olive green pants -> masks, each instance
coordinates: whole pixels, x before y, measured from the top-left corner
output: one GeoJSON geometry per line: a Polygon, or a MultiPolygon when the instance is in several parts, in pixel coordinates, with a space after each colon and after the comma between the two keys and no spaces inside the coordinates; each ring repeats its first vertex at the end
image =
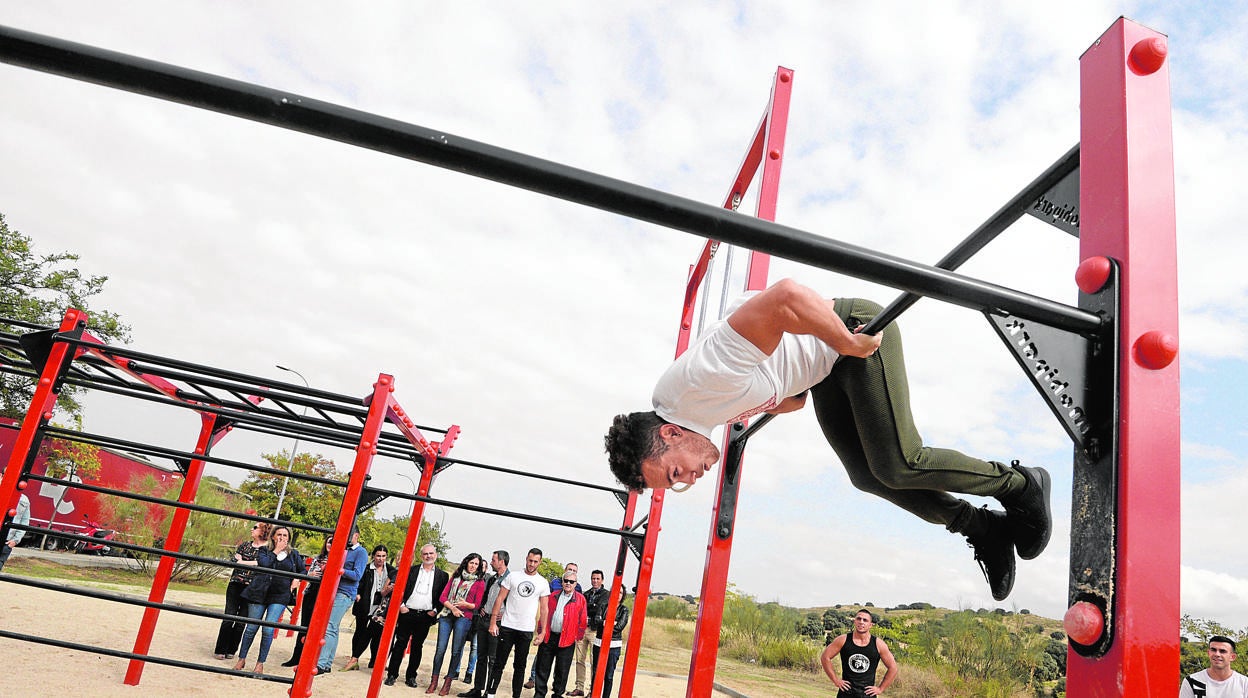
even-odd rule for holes
{"type": "MultiPolygon", "coordinates": [[[[856,488],[885,499],[931,523],[939,523],[958,532],[969,517],[970,504],[948,493],[1001,497],[1015,493],[1026,485],[1022,475],[1004,464],[973,458],[955,450],[925,447],[912,419],[900,331],[894,322],[885,327],[879,351],[867,358],[841,357],[828,377],[810,390],[816,415],[826,438],[835,451],[856,488]]],[[[863,299],[837,299],[834,304],[835,313],[852,329],[866,323],[882,310],[878,304],[863,299]]]]}

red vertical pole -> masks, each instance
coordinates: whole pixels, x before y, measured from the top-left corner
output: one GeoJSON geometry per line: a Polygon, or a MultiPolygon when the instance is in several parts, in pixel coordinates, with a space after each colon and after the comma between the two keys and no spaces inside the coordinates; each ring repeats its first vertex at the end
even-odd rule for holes
{"type": "MultiPolygon", "coordinates": [[[[597,668],[591,680],[591,698],[597,698],[602,696],[606,671],[606,660],[612,641],[614,620],[619,603],[619,590],[624,583],[623,578],[628,551],[628,542],[621,538],[608,606],[605,613],[604,631],[607,637],[600,638],[600,646],[595,650],[591,647],[590,652],[597,652],[599,656],[597,668]]],[[[638,497],[637,491],[630,491],[625,506],[625,512],[621,528],[622,532],[631,529],[638,497]]],[[[630,688],[635,677],[635,671],[629,676],[630,688]]]]}
{"type": "Polygon", "coordinates": [[[1165,36],[1121,18],[1081,58],[1080,258],[1103,256],[1118,260],[1121,271],[1120,345],[1117,350],[1120,373],[1119,418],[1118,520],[1112,642],[1101,657],[1068,654],[1068,694],[1088,697],[1173,695],[1178,683],[1179,650],[1176,623],[1179,617],[1180,539],[1179,369],[1174,360],[1178,334],[1176,251],[1171,113],[1165,36]]]}
{"type": "MultiPolygon", "coordinates": [[[[171,556],[161,556],[148,598],[150,602],[162,603],[165,598],[175,561],[171,556]]],[[[200,457],[191,461],[185,474],[178,501],[184,504],[194,503],[205,465],[200,457]]],[[[139,631],[132,652],[143,655],[148,654],[160,610],[156,608],[145,608],[139,631]]],[[[179,551],[189,519],[190,510],[178,507],[174,512],[164,546],[166,550],[179,551]]],[[[194,453],[199,456],[206,455],[215,441],[214,434],[217,419],[216,415],[201,413],[201,431],[196,444],[194,453]]],[[[131,659],[123,682],[128,685],[139,685],[146,662],[138,659],[131,659]]]]}
{"type": "MultiPolygon", "coordinates": [[[[664,498],[666,490],[652,490],[650,511],[646,524],[646,532],[640,564],[637,588],[635,593],[632,620],[628,640],[624,649],[624,665],[618,695],[622,698],[632,697],[644,626],[645,612],[648,602],[658,536],[661,529],[660,525],[664,498]]],[[[607,623],[613,623],[614,619],[610,618],[607,623]]]]}
{"type": "MultiPolygon", "coordinates": [[[[72,346],[63,342],[55,342],[42,369],[29,406],[10,454],[7,467],[0,482],[0,506],[4,507],[2,519],[11,516],[7,507],[16,504],[18,490],[24,488],[23,471],[29,461],[33,460],[33,451],[37,450],[40,439],[40,429],[52,419],[59,390],[59,382],[74,350],[72,346]]],[[[58,330],[62,333],[81,333],[85,327],[88,319],[87,314],[75,309],[68,309],[64,315],[58,330]]]]}
{"type": "Polygon", "coordinates": [[[304,652],[296,669],[290,695],[295,698],[307,698],[311,696],[315,670],[325,641],[324,637],[346,557],[345,553],[358,504],[369,472],[389,406],[390,394],[394,389],[392,376],[380,374],[373,388],[368,410],[343,500],[320,590],[308,628],[304,652]]]}
{"type": "MultiPolygon", "coordinates": [[[[717,497],[712,516],[689,673],[687,696],[710,696],[713,687],[734,533],[721,538],[717,531],[716,523],[725,504],[717,497]]],[[[765,119],[766,138],[761,144],[763,168],[757,212],[757,218],[774,221],[792,84],[793,71],[782,67],[777,72],[767,115],[765,119]]],[[[751,251],[746,284],[748,291],[766,288],[770,256],[751,251]]],[[[725,467],[718,469],[717,491],[722,492],[725,467]]],[[[730,432],[726,430],[722,452],[726,454],[730,432]]]]}
{"type": "MultiPolygon", "coordinates": [[[[397,566],[397,573],[392,598],[396,599],[404,593],[414,558],[415,545],[418,540],[420,528],[424,518],[425,502],[415,500],[409,522],[409,527],[397,566]]],[[[392,601],[388,606],[376,658],[367,693],[368,698],[376,698],[382,686],[387,659],[397,622],[400,604],[392,601]]],[[[428,498],[436,468],[436,454],[426,453],[426,458],[417,490],[417,495],[428,498]]]]}

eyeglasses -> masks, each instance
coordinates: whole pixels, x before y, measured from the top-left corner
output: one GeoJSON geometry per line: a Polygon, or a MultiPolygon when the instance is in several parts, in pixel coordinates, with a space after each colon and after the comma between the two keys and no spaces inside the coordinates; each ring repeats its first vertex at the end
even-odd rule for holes
{"type": "Polygon", "coordinates": [[[251,530],[256,530],[260,528],[260,527],[258,524],[253,526],[251,530]]]}
{"type": "Polygon", "coordinates": [[[564,579],[563,582],[564,585],[575,585],[576,581],[573,579],[564,579]]]}

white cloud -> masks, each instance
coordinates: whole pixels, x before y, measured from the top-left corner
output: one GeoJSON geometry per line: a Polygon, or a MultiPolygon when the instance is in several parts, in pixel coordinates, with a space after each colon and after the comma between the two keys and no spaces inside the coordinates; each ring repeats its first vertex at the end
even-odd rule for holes
{"type": "MultiPolygon", "coordinates": [[[[465,427],[453,456],[607,484],[600,439],[612,413],[645,407],[654,379],[671,356],[684,277],[702,240],[440,169],[291,132],[3,65],[0,88],[10,99],[0,117],[0,211],[46,251],[74,249],[88,271],[112,276],[102,303],[130,321],[138,349],[286,380],[275,362],[301,370],[316,387],[362,395],[380,371],[396,374],[402,402],[425,423],[465,427]]],[[[717,204],[762,111],[776,65],[797,70],[778,215],[782,223],[921,261],[935,261],[1078,140],[1078,56],[1121,11],[1116,3],[1063,3],[998,9],[929,7],[908,23],[876,8],[793,3],[777,9],[744,2],[728,11],[684,5],[650,11],[620,4],[575,14],[460,3],[429,13],[398,2],[363,13],[312,3],[295,23],[276,5],[222,12],[213,4],[131,3],[119,9],[54,2],[4,8],[0,22],[327,100],[717,204]]],[[[799,560],[802,578],[785,600],[994,606],[962,541],[853,490],[806,414],[773,423],[751,446],[731,580],[747,592],[770,598],[776,565],[799,560]]],[[[1229,22],[1184,21],[1171,33],[1184,361],[1217,363],[1248,354],[1235,189],[1245,157],[1239,15],[1229,22]]],[[[1043,463],[1053,470],[1059,520],[1069,519],[1069,443],[978,313],[923,300],[903,318],[916,419],[927,440],[995,459],[1043,463]]],[[[1078,242],[1030,219],[1017,225],[963,269],[969,275],[1071,303],[1078,242]]],[[[617,526],[620,512],[611,497],[499,478],[457,466],[440,476],[436,496],[617,526]]],[[[555,558],[610,569],[616,546],[607,536],[563,532],[450,510],[444,514],[456,552],[541,545],[555,558]]],[[[1229,517],[1238,483],[1220,478],[1207,492],[1185,484],[1184,606],[1248,577],[1192,532],[1229,517]],[[1192,490],[1224,502],[1222,509],[1191,501],[1192,490]]],[[[700,581],[711,494],[705,488],[668,501],[655,575],[657,589],[694,594],[700,581]]],[[[1024,564],[1012,604],[1057,618],[1066,606],[1065,538],[1055,533],[1052,551],[1024,564]]],[[[792,275],[837,295],[895,296],[878,286],[774,259],[772,279],[792,275]]],[[[239,459],[288,446],[235,434],[221,446],[239,459]]],[[[1188,457],[1239,452],[1230,439],[1184,446],[1188,457]]],[[[88,415],[89,429],[132,427],[103,409],[88,415]]],[[[1231,625],[1248,625],[1248,612],[1232,606],[1209,611],[1231,625]]],[[[378,472],[380,484],[407,489],[396,473],[378,472]]]]}

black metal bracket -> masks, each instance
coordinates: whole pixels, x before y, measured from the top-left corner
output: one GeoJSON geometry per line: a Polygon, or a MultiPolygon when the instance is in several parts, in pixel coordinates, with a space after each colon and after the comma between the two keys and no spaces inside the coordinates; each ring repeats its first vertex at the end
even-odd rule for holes
{"type": "Polygon", "coordinates": [[[724,470],[720,489],[718,515],[715,524],[715,535],[722,540],[726,540],[732,535],[735,525],[735,517],[740,486],[741,466],[745,448],[749,438],[774,418],[775,414],[765,414],[747,427],[742,423],[735,423],[730,426],[731,433],[725,454],[723,465],[724,470]]]}
{"type": "Polygon", "coordinates": [[[1079,169],[1076,168],[1039,197],[1026,213],[1055,227],[1075,237],[1079,237],[1079,169]]]}
{"type": "Polygon", "coordinates": [[[1117,533],[1119,409],[1118,317],[1120,305],[1119,270],[1114,262],[1104,287],[1092,294],[1080,293],[1079,307],[1107,318],[1104,334],[1089,337],[1012,317],[988,315],[990,322],[1074,443],[1069,589],[1069,602],[1087,601],[1100,608],[1106,625],[1096,644],[1085,646],[1071,640],[1071,647],[1084,656],[1101,656],[1111,647],[1114,635],[1114,602],[1116,583],[1116,549],[1117,533]]]}

